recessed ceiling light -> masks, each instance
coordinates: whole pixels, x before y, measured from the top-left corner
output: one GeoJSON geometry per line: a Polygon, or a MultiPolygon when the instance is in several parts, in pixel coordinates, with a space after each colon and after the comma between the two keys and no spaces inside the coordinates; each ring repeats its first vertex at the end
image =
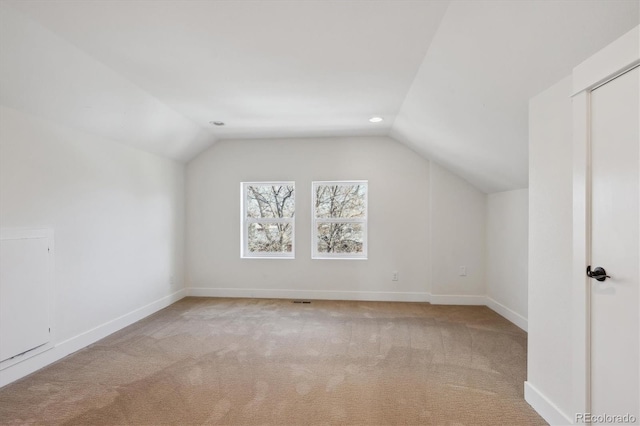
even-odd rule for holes
{"type": "Polygon", "coordinates": [[[224,122],[220,121],[211,121],[208,123],[216,126],[224,126],[225,124],[224,122]]]}
{"type": "Polygon", "coordinates": [[[381,117],[372,117],[368,120],[373,123],[377,123],[383,121],[383,118],[381,117]]]}

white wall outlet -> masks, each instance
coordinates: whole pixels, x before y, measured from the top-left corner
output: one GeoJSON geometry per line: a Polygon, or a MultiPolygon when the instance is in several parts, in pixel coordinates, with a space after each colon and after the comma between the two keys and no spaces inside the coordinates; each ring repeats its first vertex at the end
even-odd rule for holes
{"type": "Polygon", "coordinates": [[[392,281],[398,281],[399,279],[399,275],[398,271],[393,271],[392,274],[392,281]]]}
{"type": "Polygon", "coordinates": [[[467,267],[465,266],[460,266],[459,269],[459,276],[466,276],[467,274],[467,267]]]}

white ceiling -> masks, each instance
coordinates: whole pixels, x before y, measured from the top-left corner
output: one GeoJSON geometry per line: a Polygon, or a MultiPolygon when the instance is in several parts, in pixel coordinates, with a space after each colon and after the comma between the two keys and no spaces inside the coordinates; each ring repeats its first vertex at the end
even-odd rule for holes
{"type": "Polygon", "coordinates": [[[639,23],[639,0],[548,1],[544,0],[482,1],[251,1],[107,1],[27,0],[0,2],[0,103],[185,162],[219,139],[388,134],[456,172],[486,193],[527,186],[527,99],[569,74],[574,66],[639,23]],[[386,118],[374,125],[366,120],[375,114],[386,118]],[[226,122],[224,127],[210,126],[212,119],[226,122]]]}
{"type": "Polygon", "coordinates": [[[528,100],[571,73],[575,66],[640,23],[640,1],[592,0],[482,1],[451,2],[394,124],[391,135],[460,175],[486,192],[528,187],[528,100]]]}

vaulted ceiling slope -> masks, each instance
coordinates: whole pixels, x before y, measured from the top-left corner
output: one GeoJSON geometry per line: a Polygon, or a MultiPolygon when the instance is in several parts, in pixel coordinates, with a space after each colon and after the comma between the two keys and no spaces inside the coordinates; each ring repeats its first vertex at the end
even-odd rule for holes
{"type": "Polygon", "coordinates": [[[181,161],[188,161],[219,139],[388,134],[464,177],[486,193],[527,186],[527,99],[571,72],[571,68],[639,23],[638,0],[388,1],[365,0],[325,1],[206,1],[8,0],[0,2],[0,103],[181,161]],[[385,117],[381,123],[368,123],[373,115],[385,117]],[[210,126],[209,121],[224,121],[225,127],[210,126]]]}
{"type": "Polygon", "coordinates": [[[575,66],[640,23],[640,1],[593,0],[501,1],[464,1],[451,3],[393,126],[391,135],[465,178],[487,193],[528,186],[528,100],[532,97],[571,73],[575,66]]]}
{"type": "Polygon", "coordinates": [[[70,122],[91,131],[179,159],[189,160],[215,139],[387,134],[419,67],[448,4],[441,2],[350,1],[204,1],[160,0],[113,1],[9,0],[4,22],[15,28],[2,29],[2,101],[32,110],[65,123],[70,122]],[[386,120],[374,126],[367,119],[373,115],[384,115],[386,120]],[[216,129],[209,121],[223,121],[227,125],[216,129]],[[173,147],[165,137],[179,138],[173,147]]]}

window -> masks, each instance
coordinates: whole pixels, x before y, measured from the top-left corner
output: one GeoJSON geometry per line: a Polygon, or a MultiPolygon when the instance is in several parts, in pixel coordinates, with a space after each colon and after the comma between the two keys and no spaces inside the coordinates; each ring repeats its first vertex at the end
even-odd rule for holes
{"type": "Polygon", "coordinates": [[[362,259],[367,259],[367,203],[368,181],[337,181],[335,182],[313,182],[312,187],[313,201],[312,248],[313,258],[362,259]]]}
{"type": "Polygon", "coordinates": [[[294,223],[295,203],[294,182],[243,182],[241,186],[242,190],[242,199],[241,258],[294,258],[294,223]]]}

